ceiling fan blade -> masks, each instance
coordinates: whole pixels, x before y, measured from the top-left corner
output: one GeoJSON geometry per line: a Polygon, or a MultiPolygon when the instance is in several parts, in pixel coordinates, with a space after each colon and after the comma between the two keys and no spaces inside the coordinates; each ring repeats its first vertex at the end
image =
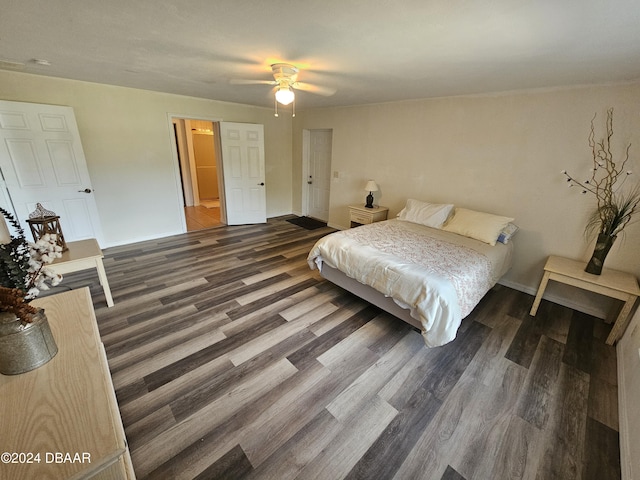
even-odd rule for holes
{"type": "Polygon", "coordinates": [[[277,85],[277,82],[276,82],[272,80],[260,80],[238,79],[230,79],[229,82],[230,84],[239,85],[263,84],[270,85],[277,85]]]}
{"type": "Polygon", "coordinates": [[[329,87],[323,87],[315,85],[302,82],[295,82],[292,86],[296,89],[324,96],[330,96],[334,95],[337,91],[337,89],[329,87]]]}

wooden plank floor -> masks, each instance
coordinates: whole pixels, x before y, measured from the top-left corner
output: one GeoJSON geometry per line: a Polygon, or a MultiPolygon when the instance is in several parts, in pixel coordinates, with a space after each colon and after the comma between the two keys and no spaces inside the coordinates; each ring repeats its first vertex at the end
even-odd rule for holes
{"type": "Polygon", "coordinates": [[[310,232],[278,218],[257,226],[222,227],[105,250],[105,264],[116,306],[108,309],[93,270],[68,275],[62,286],[71,289],[90,284],[137,478],[260,479],[599,479],[620,479],[615,348],[604,344],[610,326],[595,318],[543,301],[535,318],[528,316],[532,296],[497,285],[463,322],[456,340],[445,346],[427,350],[420,335],[409,326],[326,281],[306,265],[306,255],[317,238],[331,231],[328,227],[310,232]]]}
{"type": "Polygon", "coordinates": [[[220,207],[209,207],[202,205],[194,206],[184,207],[185,216],[187,227],[187,231],[190,232],[221,225],[221,216],[220,207]]]}

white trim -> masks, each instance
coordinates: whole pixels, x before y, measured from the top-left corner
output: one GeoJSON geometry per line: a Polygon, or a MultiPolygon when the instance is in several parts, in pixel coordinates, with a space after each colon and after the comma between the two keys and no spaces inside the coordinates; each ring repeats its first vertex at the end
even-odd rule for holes
{"type": "Polygon", "coordinates": [[[186,162],[188,161],[187,140],[185,121],[186,120],[173,117],[173,122],[175,129],[177,146],[177,156],[179,160],[179,171],[181,174],[181,186],[183,191],[184,203],[185,206],[193,206],[194,201],[190,178],[187,182],[184,177],[187,176],[191,177],[191,172],[186,162]]]}
{"type": "Polygon", "coordinates": [[[197,180],[197,168],[195,159],[195,155],[193,143],[193,134],[192,132],[193,128],[191,119],[183,119],[185,128],[185,136],[187,151],[188,161],[182,163],[183,165],[188,164],[189,173],[190,189],[193,196],[193,206],[200,206],[200,197],[199,188],[197,180]]]}
{"type": "Polygon", "coordinates": [[[332,223],[328,223],[327,225],[331,228],[333,228],[337,230],[345,230],[349,228],[350,227],[345,227],[332,223]]]}
{"type": "Polygon", "coordinates": [[[140,242],[156,240],[176,235],[180,235],[186,233],[185,231],[174,230],[176,231],[166,232],[149,236],[144,236],[132,238],[128,238],[120,242],[112,242],[100,243],[100,246],[103,250],[108,248],[121,246],[126,245],[134,244],[140,242]]]}

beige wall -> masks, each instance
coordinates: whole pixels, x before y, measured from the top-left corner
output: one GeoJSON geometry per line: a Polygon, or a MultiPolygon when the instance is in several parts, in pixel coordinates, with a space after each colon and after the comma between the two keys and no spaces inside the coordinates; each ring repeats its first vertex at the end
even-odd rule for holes
{"type": "MultiPolygon", "coordinates": [[[[585,219],[595,200],[567,187],[560,170],[565,169],[579,176],[589,177],[590,152],[587,142],[590,118],[598,111],[601,120],[608,106],[615,107],[614,127],[618,153],[626,142],[633,143],[631,151],[636,182],[640,175],[640,84],[508,93],[493,95],[422,100],[355,107],[299,110],[294,122],[287,116],[274,117],[271,109],[11,72],[0,71],[0,99],[72,106],[76,114],[107,246],[181,233],[180,196],[170,139],[172,134],[167,115],[265,124],[267,215],[271,217],[302,210],[302,129],[333,129],[332,171],[339,175],[332,179],[329,224],[343,229],[348,226],[347,204],[364,202],[364,184],[369,177],[375,179],[382,190],[376,194],[376,203],[389,206],[395,216],[409,197],[436,202],[452,202],[460,206],[514,217],[521,229],[517,235],[515,265],[502,282],[531,293],[537,286],[545,259],[550,253],[587,260],[593,245],[582,236],[585,219]]],[[[605,265],[640,275],[640,221],[628,227],[626,237],[617,241],[605,265]]],[[[550,297],[557,295],[573,306],[592,304],[593,296],[555,287],[550,289],[550,297]]],[[[582,308],[592,313],[603,312],[602,302],[582,308]]]]}
{"type": "MultiPolygon", "coordinates": [[[[607,107],[614,107],[615,151],[621,152],[623,144],[631,142],[635,181],[640,181],[640,84],[628,85],[525,92],[469,97],[456,97],[343,108],[312,109],[299,112],[294,122],[293,210],[301,211],[302,129],[333,128],[332,172],[338,172],[338,178],[332,179],[329,224],[343,229],[348,226],[347,204],[364,202],[366,193],[363,189],[367,178],[375,179],[380,187],[374,202],[390,207],[390,215],[396,215],[409,197],[435,202],[452,202],[459,206],[515,217],[520,229],[516,237],[516,253],[513,267],[503,282],[530,293],[537,287],[546,257],[553,254],[587,260],[593,244],[585,240],[583,233],[588,210],[595,205],[595,199],[568,188],[561,172],[564,168],[580,178],[590,176],[591,153],[587,141],[592,116],[598,111],[600,128],[607,107]]],[[[605,265],[640,275],[640,226],[640,222],[627,227],[625,240],[618,240],[605,265]]],[[[581,292],[552,288],[549,294],[570,297],[570,302],[589,302],[581,292]]],[[[594,314],[601,311],[597,305],[591,310],[594,314]]]]}
{"type": "Polygon", "coordinates": [[[129,243],[139,240],[161,237],[182,232],[181,195],[171,143],[172,130],[168,114],[176,114],[184,118],[219,119],[232,122],[259,123],[264,125],[267,208],[267,217],[291,213],[292,162],[291,157],[291,119],[285,116],[275,118],[271,109],[255,107],[141,90],[11,72],[0,71],[0,99],[6,100],[72,106],[74,109],[94,189],[106,246],[129,243]]]}

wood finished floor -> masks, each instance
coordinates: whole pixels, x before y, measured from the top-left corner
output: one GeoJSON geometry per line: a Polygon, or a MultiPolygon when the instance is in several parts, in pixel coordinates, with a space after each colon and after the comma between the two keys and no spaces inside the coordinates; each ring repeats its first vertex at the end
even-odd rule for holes
{"type": "MultiPolygon", "coordinates": [[[[221,214],[219,206],[212,206],[208,207],[202,204],[197,206],[184,207],[185,216],[187,227],[187,231],[190,232],[209,228],[221,225],[221,214]]],[[[214,202],[207,202],[208,205],[214,202]]]]}
{"type": "Polygon", "coordinates": [[[494,479],[620,479],[615,349],[603,343],[611,326],[595,318],[543,301],[535,319],[528,315],[532,296],[497,285],[462,323],[457,340],[445,346],[427,350],[419,334],[409,326],[326,281],[306,265],[306,255],[317,238],[331,231],[328,227],[310,232],[278,218],[258,226],[221,227],[105,250],[105,264],[116,306],[108,309],[93,270],[67,275],[63,284],[70,289],[90,284],[98,322],[107,354],[137,477],[179,479],[494,479]]]}

